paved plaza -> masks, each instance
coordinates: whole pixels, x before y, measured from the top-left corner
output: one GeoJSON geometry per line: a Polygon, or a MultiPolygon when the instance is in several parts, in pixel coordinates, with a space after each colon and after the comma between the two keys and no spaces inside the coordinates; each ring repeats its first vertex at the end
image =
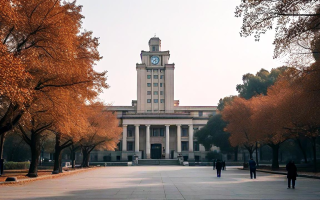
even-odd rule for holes
{"type": "Polygon", "coordinates": [[[164,166],[136,166],[132,167],[105,167],[69,176],[53,179],[41,180],[20,185],[0,186],[0,199],[42,199],[46,200],[57,199],[155,199],[320,199],[320,179],[298,178],[295,190],[291,189],[287,189],[287,178],[283,175],[278,175],[263,173],[257,173],[257,179],[250,179],[248,171],[239,170],[234,167],[227,168],[227,171],[222,171],[222,178],[217,178],[215,172],[211,167],[164,166]]]}

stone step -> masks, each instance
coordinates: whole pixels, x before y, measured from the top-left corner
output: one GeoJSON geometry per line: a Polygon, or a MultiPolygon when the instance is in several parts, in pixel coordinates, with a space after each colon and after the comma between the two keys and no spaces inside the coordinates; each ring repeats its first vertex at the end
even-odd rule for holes
{"type": "Polygon", "coordinates": [[[179,161],[176,159],[141,159],[138,161],[138,165],[179,165],[179,161]]]}

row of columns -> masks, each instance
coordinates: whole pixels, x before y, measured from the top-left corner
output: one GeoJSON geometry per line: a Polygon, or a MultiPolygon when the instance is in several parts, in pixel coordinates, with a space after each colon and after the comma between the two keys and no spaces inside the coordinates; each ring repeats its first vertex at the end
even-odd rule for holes
{"type": "MultiPolygon", "coordinates": [[[[150,157],[150,151],[151,147],[150,140],[150,125],[146,125],[146,155],[148,160],[150,157]]],[[[170,134],[169,129],[170,125],[165,125],[166,129],[166,133],[165,150],[165,158],[168,159],[169,157],[170,152],[169,143],[169,138],[170,134]]],[[[192,124],[187,126],[189,126],[189,152],[193,152],[193,139],[194,135],[193,126],[192,124]]],[[[123,125],[123,128],[122,151],[127,151],[127,125],[123,125]]],[[[139,151],[139,126],[141,125],[134,125],[135,127],[135,152],[138,153],[139,151]]],[[[180,153],[181,151],[181,125],[176,125],[177,127],[177,152],[180,153]]]]}

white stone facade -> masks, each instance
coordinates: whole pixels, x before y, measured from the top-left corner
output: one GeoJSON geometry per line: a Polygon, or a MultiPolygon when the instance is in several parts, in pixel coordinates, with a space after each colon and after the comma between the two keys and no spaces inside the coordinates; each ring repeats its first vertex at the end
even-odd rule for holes
{"type": "Polygon", "coordinates": [[[111,160],[131,160],[133,155],[137,155],[141,159],[157,159],[161,158],[170,159],[176,159],[179,154],[189,161],[204,159],[206,153],[204,147],[198,144],[194,136],[195,132],[205,126],[210,116],[216,114],[216,106],[179,106],[179,101],[174,99],[174,73],[175,65],[169,63],[170,56],[169,51],[161,51],[161,40],[156,37],[149,39],[149,51],[141,51],[141,64],[136,64],[137,76],[137,100],[133,100],[131,106],[112,106],[107,109],[116,112],[123,130],[121,142],[118,151],[111,153],[111,160]]]}

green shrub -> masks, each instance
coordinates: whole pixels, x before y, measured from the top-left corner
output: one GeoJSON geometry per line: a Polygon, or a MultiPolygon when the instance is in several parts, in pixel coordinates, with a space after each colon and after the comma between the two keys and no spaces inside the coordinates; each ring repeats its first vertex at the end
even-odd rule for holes
{"type": "Polygon", "coordinates": [[[206,158],[209,162],[213,160],[213,159],[217,159],[215,160],[220,159],[222,158],[222,154],[217,152],[218,151],[211,151],[207,153],[206,158]]]}
{"type": "Polygon", "coordinates": [[[4,168],[5,170],[18,169],[28,169],[30,165],[30,163],[28,162],[10,162],[12,161],[4,163],[4,168]]]}

